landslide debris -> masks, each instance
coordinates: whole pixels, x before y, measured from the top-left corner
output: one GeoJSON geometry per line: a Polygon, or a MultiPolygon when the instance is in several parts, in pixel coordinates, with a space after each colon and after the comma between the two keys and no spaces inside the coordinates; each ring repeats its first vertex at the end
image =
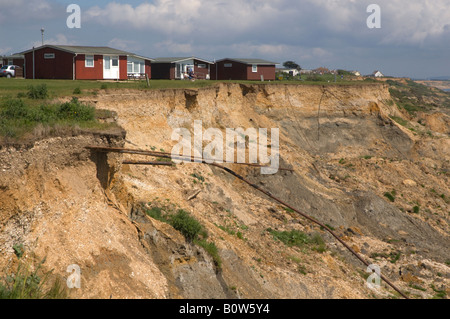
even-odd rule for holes
{"type": "MultiPolygon", "coordinates": [[[[280,128],[280,166],[293,168],[294,172],[282,171],[274,175],[261,175],[258,169],[233,165],[229,167],[253,182],[331,227],[349,244],[366,258],[380,266],[382,272],[412,298],[446,297],[448,293],[449,209],[449,133],[427,124],[425,132],[411,130],[420,118],[407,115],[389,91],[389,84],[334,86],[255,85],[220,84],[214,87],[190,90],[129,91],[122,97],[104,92],[93,98],[84,98],[98,109],[107,109],[117,113],[117,123],[126,130],[127,136],[91,136],[57,137],[35,142],[26,147],[8,146],[0,148],[0,211],[2,266],[6,267],[17,260],[13,245],[22,244],[25,252],[22,258],[46,258],[44,265],[62,278],[67,278],[67,265],[78,264],[82,271],[82,288],[69,290],[69,296],[75,298],[387,298],[398,296],[384,284],[380,290],[370,290],[365,284],[368,274],[359,262],[322,230],[214,167],[192,164],[164,167],[126,165],[121,162],[126,159],[145,159],[138,156],[90,152],[84,148],[88,145],[116,146],[170,151],[175,142],[170,139],[173,128],[185,127],[192,132],[194,120],[202,120],[203,128],[280,128]],[[207,239],[215,245],[221,261],[220,270],[207,250],[184,236],[171,225],[136,208],[136,203],[144,203],[149,209],[169,207],[187,212],[207,230],[207,239]]],[[[440,111],[444,107],[437,104],[432,111],[423,113],[441,119],[440,111]]]]}

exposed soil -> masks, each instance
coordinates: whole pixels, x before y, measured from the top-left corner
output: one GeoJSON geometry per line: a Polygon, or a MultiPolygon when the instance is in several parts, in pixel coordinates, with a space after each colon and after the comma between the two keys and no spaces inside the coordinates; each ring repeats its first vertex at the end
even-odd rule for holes
{"type": "Polygon", "coordinates": [[[414,132],[390,118],[406,116],[391,102],[387,84],[343,86],[305,86],[220,84],[215,87],[191,90],[126,91],[120,95],[103,92],[94,98],[84,98],[98,108],[112,110],[117,114],[117,122],[126,132],[126,137],[120,134],[57,137],[29,143],[25,146],[9,145],[0,147],[0,268],[6,272],[18,262],[12,246],[22,243],[26,250],[22,260],[45,260],[45,268],[65,280],[69,274],[65,269],[74,263],[81,267],[82,288],[69,290],[70,298],[388,298],[399,296],[383,282],[381,289],[373,290],[366,286],[366,268],[325,231],[228,174],[212,166],[185,163],[173,167],[124,165],[123,159],[150,160],[138,155],[97,153],[84,148],[89,145],[135,148],[170,152],[176,141],[170,140],[173,129],[183,127],[192,131],[194,120],[201,120],[204,128],[280,128],[280,166],[294,169],[263,176],[259,169],[231,164],[227,166],[286,202],[333,228],[344,240],[367,260],[380,266],[381,272],[412,298],[430,298],[449,294],[450,145],[447,116],[439,111],[423,115],[423,121],[414,132]],[[218,248],[222,263],[220,272],[205,249],[188,241],[170,225],[153,219],[135,209],[137,203],[166,204],[185,209],[201,222],[218,248]],[[318,234],[325,240],[326,250],[321,251],[308,244],[303,247],[289,247],[274,239],[267,228],[280,231],[298,230],[310,235],[318,234]]]}

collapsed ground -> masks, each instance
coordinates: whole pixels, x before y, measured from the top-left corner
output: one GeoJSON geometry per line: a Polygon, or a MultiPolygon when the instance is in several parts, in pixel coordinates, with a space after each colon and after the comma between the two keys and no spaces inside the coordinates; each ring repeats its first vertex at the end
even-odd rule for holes
{"type": "Polygon", "coordinates": [[[416,87],[401,82],[374,85],[319,86],[217,84],[213,87],[187,90],[177,89],[150,91],[103,92],[79,99],[95,106],[97,110],[110,110],[126,133],[92,134],[79,131],[73,136],[52,137],[22,145],[9,144],[1,148],[0,211],[2,230],[0,235],[1,263],[4,274],[13,271],[20,261],[37,262],[46,258],[42,266],[64,281],[68,276],[67,267],[72,264],[80,265],[82,288],[67,291],[72,298],[390,298],[399,296],[383,283],[381,289],[371,290],[364,285],[369,274],[363,266],[323,230],[216,168],[197,164],[184,164],[170,167],[123,165],[123,159],[150,160],[139,156],[97,153],[85,149],[87,145],[117,146],[170,152],[175,142],[170,139],[173,128],[183,127],[192,130],[193,121],[201,118],[204,128],[280,128],[280,166],[292,168],[295,172],[281,171],[274,175],[261,175],[258,169],[234,165],[230,167],[256,184],[332,228],[361,255],[381,268],[381,272],[412,298],[446,297],[448,293],[449,265],[449,119],[446,98],[408,92],[416,87]],[[176,215],[180,210],[188,213],[203,227],[195,241],[186,238],[166,215],[176,215]]]}

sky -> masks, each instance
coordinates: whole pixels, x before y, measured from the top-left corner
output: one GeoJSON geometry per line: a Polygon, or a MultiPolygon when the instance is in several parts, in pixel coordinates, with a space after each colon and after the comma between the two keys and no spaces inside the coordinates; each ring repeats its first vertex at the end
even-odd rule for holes
{"type": "Polygon", "coordinates": [[[419,78],[450,76],[450,0],[236,0],[96,0],[0,0],[0,55],[6,55],[41,46],[41,28],[44,28],[44,44],[100,46],[108,46],[151,58],[194,56],[209,60],[227,58],[259,58],[281,63],[289,60],[295,62],[305,69],[324,67],[331,69],[357,70],[362,74],[369,74],[378,69],[386,75],[419,78]],[[69,28],[66,21],[72,13],[66,11],[70,4],[80,5],[80,28],[69,28]],[[379,5],[379,20],[374,20],[374,11],[367,11],[369,4],[379,5]],[[367,20],[380,22],[379,28],[369,28],[367,20]]]}

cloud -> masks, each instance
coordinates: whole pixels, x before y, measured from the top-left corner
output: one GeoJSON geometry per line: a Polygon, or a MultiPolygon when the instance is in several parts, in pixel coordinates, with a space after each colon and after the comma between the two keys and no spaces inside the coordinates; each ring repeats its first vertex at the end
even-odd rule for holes
{"type": "Polygon", "coordinates": [[[8,55],[12,54],[12,48],[10,47],[6,47],[8,48],[0,48],[0,56],[3,55],[8,55]]]}
{"type": "Polygon", "coordinates": [[[138,51],[142,49],[142,45],[138,41],[134,40],[127,40],[119,38],[113,38],[108,42],[108,46],[122,50],[130,52],[133,52],[138,51]]]}
{"type": "MultiPolygon", "coordinates": [[[[68,39],[66,35],[59,33],[61,34],[57,34],[53,37],[48,39],[44,37],[44,44],[63,45],[77,45],[78,43],[77,41],[68,39]]],[[[28,49],[34,47],[40,47],[42,44],[42,40],[38,41],[34,41],[25,48],[28,49]]]]}
{"type": "Polygon", "coordinates": [[[37,21],[47,20],[50,18],[55,17],[58,13],[60,6],[56,6],[48,1],[46,0],[16,0],[12,1],[8,0],[0,0],[0,25],[10,25],[11,23],[37,21]]]}
{"type": "Polygon", "coordinates": [[[169,40],[167,41],[159,42],[154,45],[154,46],[158,51],[163,52],[169,53],[177,55],[178,54],[182,54],[195,55],[197,50],[198,49],[193,49],[196,47],[191,43],[180,43],[169,40]]]}

